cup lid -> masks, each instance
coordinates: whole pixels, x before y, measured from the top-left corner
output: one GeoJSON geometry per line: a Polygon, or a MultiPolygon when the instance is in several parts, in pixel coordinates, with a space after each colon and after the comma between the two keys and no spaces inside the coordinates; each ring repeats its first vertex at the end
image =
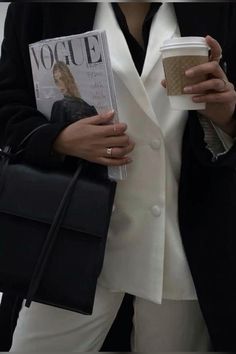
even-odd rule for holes
{"type": "Polygon", "coordinates": [[[187,47],[208,48],[208,46],[204,37],[195,37],[190,36],[186,37],[175,37],[168,39],[163,42],[163,44],[160,49],[162,51],[172,49],[185,48],[187,47]]]}

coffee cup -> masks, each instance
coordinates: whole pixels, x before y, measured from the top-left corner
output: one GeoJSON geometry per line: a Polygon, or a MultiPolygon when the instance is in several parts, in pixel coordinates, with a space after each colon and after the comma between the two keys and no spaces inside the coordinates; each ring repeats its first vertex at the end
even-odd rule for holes
{"type": "Polygon", "coordinates": [[[167,94],[169,97],[170,104],[173,109],[180,110],[203,110],[206,108],[206,104],[193,102],[192,97],[198,94],[187,94],[182,91],[184,87],[193,85],[206,80],[208,76],[204,75],[197,78],[189,78],[185,75],[185,71],[191,67],[205,63],[209,61],[209,48],[204,37],[175,37],[164,41],[160,49],[162,53],[162,61],[165,74],[167,89],[167,94]]]}

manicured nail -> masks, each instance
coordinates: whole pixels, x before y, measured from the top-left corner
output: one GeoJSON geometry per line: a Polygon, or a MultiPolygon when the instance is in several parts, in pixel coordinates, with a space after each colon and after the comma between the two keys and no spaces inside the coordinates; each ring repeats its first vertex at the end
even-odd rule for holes
{"type": "Polygon", "coordinates": [[[190,69],[189,68],[186,72],[185,70],[185,75],[190,77],[194,75],[194,70],[190,69]]]}
{"type": "Polygon", "coordinates": [[[101,116],[105,119],[111,117],[114,112],[115,111],[107,111],[109,112],[102,113],[101,116]]]}
{"type": "Polygon", "coordinates": [[[186,86],[188,87],[184,87],[183,91],[186,93],[191,93],[192,91],[192,87],[190,86],[186,86]]]}

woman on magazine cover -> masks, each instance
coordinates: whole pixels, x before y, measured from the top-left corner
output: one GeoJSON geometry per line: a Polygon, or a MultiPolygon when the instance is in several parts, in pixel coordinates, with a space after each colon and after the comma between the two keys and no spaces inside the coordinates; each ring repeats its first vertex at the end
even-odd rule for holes
{"type": "Polygon", "coordinates": [[[75,121],[85,117],[90,117],[98,114],[94,106],[90,105],[81,98],[79,91],[74,78],[68,66],[63,62],[59,61],[54,64],[52,72],[55,84],[64,96],[62,100],[57,101],[53,104],[51,114],[51,121],[54,122],[75,122],[75,121]]]}
{"type": "Polygon", "coordinates": [[[236,294],[235,277],[235,214],[236,186],[235,182],[236,146],[233,139],[236,134],[235,106],[236,96],[233,85],[236,81],[236,68],[234,28],[236,6],[232,3],[105,3],[30,3],[10,5],[6,22],[0,69],[0,122],[6,143],[17,149],[17,145],[27,133],[44,122],[45,118],[36,110],[28,50],[28,44],[43,39],[80,33],[95,29],[106,29],[117,93],[118,111],[121,122],[113,126],[105,125],[113,118],[113,112],[82,119],[71,124],[56,121],[34,134],[28,142],[23,156],[26,161],[44,166],[53,162],[55,157],[52,151],[66,155],[74,156],[107,166],[128,164],[128,179],[118,184],[113,214],[109,232],[104,264],[98,283],[93,315],[87,316],[35,303],[28,309],[22,307],[13,340],[12,351],[98,351],[116,315],[126,292],[135,295],[132,340],[132,351],[208,351],[212,345],[215,350],[235,351],[235,298],[236,294]],[[180,36],[204,36],[210,48],[209,62],[195,67],[186,72],[186,76],[196,78],[207,73],[208,79],[196,85],[185,88],[186,92],[194,94],[194,102],[206,102],[206,109],[201,111],[175,111],[170,108],[166,90],[161,84],[164,75],[160,57],[160,47],[165,39],[180,36]]]}

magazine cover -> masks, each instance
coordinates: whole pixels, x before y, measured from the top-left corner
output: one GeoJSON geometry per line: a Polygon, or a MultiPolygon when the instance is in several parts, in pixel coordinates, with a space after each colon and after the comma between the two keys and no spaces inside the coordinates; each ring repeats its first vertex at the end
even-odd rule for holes
{"type": "MultiPolygon", "coordinates": [[[[67,120],[74,121],[83,118],[106,112],[112,109],[116,112],[112,123],[118,122],[117,108],[114,81],[111,66],[106,35],[105,31],[91,31],[81,34],[44,40],[29,45],[30,56],[31,62],[37,108],[41,112],[50,120],[67,120]]],[[[108,167],[108,172],[109,178],[117,180],[125,179],[127,176],[126,166],[108,167]]]]}

